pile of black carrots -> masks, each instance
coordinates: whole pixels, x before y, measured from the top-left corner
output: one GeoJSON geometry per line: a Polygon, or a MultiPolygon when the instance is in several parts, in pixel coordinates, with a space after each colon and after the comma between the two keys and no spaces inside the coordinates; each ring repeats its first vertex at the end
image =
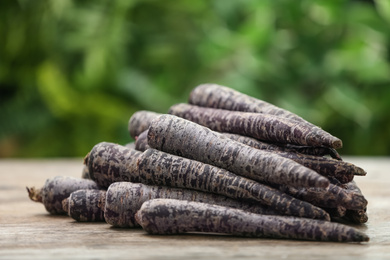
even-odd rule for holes
{"type": "Polygon", "coordinates": [[[141,226],[149,234],[174,234],[190,232],[217,233],[238,236],[344,242],[360,242],[369,240],[368,236],[350,224],[362,224],[368,221],[366,211],[367,201],[353,179],[355,175],[366,175],[365,171],[357,166],[342,160],[337,150],[342,147],[342,141],[298,116],[264,101],[246,95],[224,86],[213,84],[204,84],[197,87],[191,92],[188,104],[175,104],[166,115],[148,111],[138,111],[131,116],[128,127],[130,135],[137,141],[126,145],[103,142],[94,146],[84,159],[85,166],[81,178],[58,176],[47,180],[41,189],[27,188],[31,199],[43,203],[50,214],[66,214],[78,221],[105,221],[112,226],[126,228],[141,226]]]}

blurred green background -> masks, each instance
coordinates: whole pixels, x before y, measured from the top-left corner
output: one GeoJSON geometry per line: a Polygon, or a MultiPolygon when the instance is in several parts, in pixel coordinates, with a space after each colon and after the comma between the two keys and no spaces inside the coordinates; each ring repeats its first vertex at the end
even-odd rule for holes
{"type": "Polygon", "coordinates": [[[129,118],[137,110],[148,110],[165,113],[173,103],[186,102],[190,90],[201,83],[211,82],[225,85],[289,110],[318,125],[343,140],[344,146],[339,152],[346,155],[390,155],[390,1],[294,0],[114,0],[75,1],[69,0],[1,0],[0,8],[0,157],[60,157],[83,156],[98,142],[107,141],[125,144],[132,141],[126,129],[129,118]]]}

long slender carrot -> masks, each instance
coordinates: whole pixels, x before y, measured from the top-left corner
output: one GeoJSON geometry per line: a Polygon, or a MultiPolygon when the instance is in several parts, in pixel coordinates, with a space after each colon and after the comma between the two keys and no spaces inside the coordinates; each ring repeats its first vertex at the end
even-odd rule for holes
{"type": "Polygon", "coordinates": [[[137,176],[136,165],[136,161],[141,152],[117,144],[106,142],[103,142],[96,144],[84,159],[84,164],[88,166],[90,177],[93,180],[102,188],[108,188],[111,183],[118,181],[126,181],[139,182],[139,177],[137,176]]]}
{"type": "Polygon", "coordinates": [[[222,133],[231,139],[245,144],[258,149],[265,150],[275,151],[292,152],[296,152],[310,155],[321,156],[330,155],[333,159],[342,160],[341,156],[338,153],[335,149],[327,147],[322,147],[304,146],[288,144],[274,143],[265,142],[251,137],[245,136],[238,134],[226,133],[222,133]]]}
{"type": "Polygon", "coordinates": [[[148,129],[150,122],[157,116],[161,114],[154,112],[145,110],[141,110],[136,112],[130,117],[128,124],[128,129],[130,136],[134,138],[134,139],[141,133],[147,129],[148,129]]]}
{"type": "Polygon", "coordinates": [[[328,177],[333,177],[337,179],[342,183],[347,183],[353,180],[354,175],[359,175],[363,176],[367,174],[363,169],[351,163],[344,161],[320,156],[316,156],[299,153],[293,150],[288,148],[284,148],[277,145],[264,142],[252,138],[234,134],[222,133],[231,139],[245,144],[258,149],[270,151],[277,154],[281,156],[292,160],[309,168],[314,170],[324,176],[328,177]]]}
{"type": "Polygon", "coordinates": [[[262,113],[284,117],[293,119],[304,124],[312,124],[295,114],[289,111],[276,106],[267,102],[247,95],[225,86],[214,84],[201,84],[193,89],[190,94],[189,101],[190,104],[206,107],[218,108],[223,109],[236,111],[251,112],[262,113]]]}
{"type": "Polygon", "coordinates": [[[294,120],[288,118],[267,114],[248,112],[232,111],[221,109],[203,107],[183,103],[174,105],[170,108],[169,113],[183,118],[207,127],[215,131],[233,133],[253,137],[260,140],[282,143],[286,143],[310,146],[324,146],[337,149],[342,147],[342,143],[340,139],[336,138],[320,128],[313,125],[306,125],[294,120]]]}
{"type": "Polygon", "coordinates": [[[243,210],[259,214],[274,215],[281,214],[273,210],[257,203],[253,203],[236,200],[231,199],[227,197],[211,193],[203,192],[189,189],[175,188],[163,186],[147,185],[139,183],[123,182],[118,182],[111,184],[107,191],[106,200],[104,211],[104,216],[107,223],[116,227],[132,227],[139,226],[135,220],[134,215],[140,209],[142,204],[146,201],[157,198],[175,199],[182,200],[195,201],[227,206],[234,208],[239,208],[243,210]]]}
{"type": "Polygon", "coordinates": [[[174,234],[192,232],[215,233],[232,235],[237,236],[271,238],[295,239],[321,241],[348,242],[357,242],[368,241],[369,237],[365,234],[357,229],[342,224],[310,219],[280,216],[272,216],[256,214],[237,209],[204,203],[174,200],[160,199],[156,199],[145,202],[135,216],[137,221],[143,228],[147,232],[151,234],[174,234]]]}
{"type": "Polygon", "coordinates": [[[177,156],[153,149],[148,149],[139,157],[138,162],[139,177],[141,178],[141,182],[155,185],[174,186],[172,187],[187,188],[202,191],[210,192],[226,196],[235,199],[239,199],[254,200],[268,206],[282,214],[312,218],[329,219],[328,214],[320,208],[316,207],[311,204],[294,198],[278,190],[249,179],[242,177],[220,168],[197,161],[177,156]]]}
{"type": "Polygon", "coordinates": [[[258,181],[271,183],[284,184],[297,187],[325,187],[329,185],[329,180],[314,171],[303,166],[295,162],[272,153],[256,149],[230,139],[219,133],[197,124],[173,115],[161,115],[151,122],[148,132],[148,143],[150,147],[173,154],[200,161],[220,167],[235,173],[258,181]]]}
{"type": "Polygon", "coordinates": [[[66,214],[62,206],[62,201],[70,195],[74,191],[81,189],[99,189],[99,187],[94,181],[87,179],[78,178],[67,176],[56,176],[46,180],[45,184],[40,188],[30,187],[29,189],[27,186],[27,191],[30,199],[36,202],[39,202],[44,204],[46,210],[51,214],[66,214]]]}
{"type": "Polygon", "coordinates": [[[150,148],[148,144],[147,136],[148,130],[146,130],[141,133],[141,135],[140,133],[136,139],[135,144],[135,149],[139,151],[144,151],[149,148],[150,148]]]}

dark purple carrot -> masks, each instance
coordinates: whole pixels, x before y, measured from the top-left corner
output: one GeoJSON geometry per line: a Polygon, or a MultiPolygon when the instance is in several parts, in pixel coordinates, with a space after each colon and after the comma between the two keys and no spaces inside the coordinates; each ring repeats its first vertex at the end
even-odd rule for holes
{"type": "Polygon", "coordinates": [[[327,147],[300,146],[290,144],[270,143],[258,140],[254,138],[238,134],[226,133],[222,133],[231,139],[261,150],[279,151],[286,152],[294,152],[311,155],[320,156],[330,155],[333,159],[342,160],[341,156],[338,153],[335,149],[327,147]]]}
{"type": "Polygon", "coordinates": [[[150,122],[156,117],[161,114],[155,112],[143,110],[141,110],[136,112],[130,117],[128,125],[128,130],[131,137],[135,139],[139,134],[148,129],[150,122]]]}
{"type": "Polygon", "coordinates": [[[279,189],[284,192],[294,197],[320,207],[332,208],[336,208],[339,206],[345,207],[347,209],[357,210],[366,207],[368,201],[361,194],[351,191],[342,188],[336,185],[331,184],[326,188],[296,188],[285,186],[280,186],[279,189]]]}
{"type": "MultiPolygon", "coordinates": [[[[368,220],[367,210],[367,206],[364,207],[356,210],[347,210],[346,214],[344,218],[346,220],[353,223],[358,224],[362,224],[367,222],[368,220]]],[[[363,196],[361,189],[360,189],[355,181],[350,182],[346,184],[346,188],[349,192],[350,191],[354,192],[363,196]]]]}
{"type": "Polygon", "coordinates": [[[204,203],[177,200],[155,199],[144,203],[141,208],[136,214],[136,220],[143,228],[147,232],[151,234],[174,234],[194,232],[225,234],[236,236],[287,239],[311,240],[316,241],[351,242],[359,242],[368,241],[369,237],[357,229],[342,224],[310,219],[281,216],[275,216],[256,214],[237,209],[204,203]]]}
{"type": "Polygon", "coordinates": [[[312,124],[295,114],[289,111],[276,106],[262,100],[257,99],[227,87],[215,84],[203,84],[194,88],[190,94],[189,103],[198,106],[216,108],[237,111],[263,113],[293,119],[304,124],[312,125],[312,124]]]}
{"type": "Polygon", "coordinates": [[[31,200],[43,203],[47,211],[51,214],[66,214],[62,206],[62,201],[66,198],[73,192],[77,190],[84,189],[99,189],[98,185],[94,181],[86,179],[70,177],[66,176],[58,176],[51,178],[47,179],[45,183],[42,188],[38,189],[34,187],[29,188],[27,187],[28,194],[31,200]]]}
{"type": "Polygon", "coordinates": [[[307,167],[328,178],[331,177],[335,178],[342,183],[347,183],[352,181],[355,175],[364,176],[366,175],[366,172],[361,168],[349,162],[336,160],[331,158],[300,154],[300,153],[287,152],[283,152],[273,151],[277,154],[285,158],[287,158],[307,167]]]}
{"type": "Polygon", "coordinates": [[[279,214],[279,213],[259,204],[235,200],[215,194],[188,189],[176,188],[161,186],[143,185],[145,184],[126,182],[117,182],[112,184],[111,184],[107,191],[105,208],[104,212],[104,216],[107,223],[116,227],[131,227],[138,226],[135,220],[134,215],[145,201],[157,198],[175,199],[182,200],[195,201],[227,206],[234,208],[239,208],[243,210],[260,214],[279,214]]]}
{"type": "Polygon", "coordinates": [[[228,171],[220,168],[197,161],[174,155],[153,149],[148,149],[139,157],[138,164],[139,176],[142,183],[192,189],[202,191],[209,192],[225,196],[235,199],[246,200],[253,200],[268,206],[284,215],[290,215],[310,218],[329,219],[328,214],[320,208],[316,207],[309,203],[293,198],[285,193],[247,178],[239,176],[228,171]]]}
{"type": "Polygon", "coordinates": [[[138,135],[135,142],[135,149],[139,151],[144,151],[150,148],[148,144],[147,136],[148,130],[145,130],[145,131],[138,135]]]}
{"type": "Polygon", "coordinates": [[[234,134],[222,133],[231,139],[242,143],[250,146],[257,149],[263,150],[270,151],[277,154],[281,156],[292,160],[304,166],[316,171],[318,173],[328,178],[333,177],[337,179],[342,183],[346,183],[352,181],[355,175],[359,175],[363,176],[367,174],[363,169],[351,163],[343,161],[330,158],[299,153],[289,149],[283,148],[275,144],[272,144],[260,141],[253,138],[238,135],[234,134]]]}
{"type": "Polygon", "coordinates": [[[345,207],[339,206],[335,208],[323,208],[330,216],[332,221],[337,221],[346,215],[346,213],[347,209],[345,207]]]}
{"type": "Polygon", "coordinates": [[[89,174],[89,170],[87,166],[85,165],[84,164],[82,171],[82,175],[80,176],[84,179],[91,179],[89,174]]]}
{"type": "Polygon", "coordinates": [[[95,222],[104,221],[104,208],[106,196],[106,190],[83,190],[78,190],[71,193],[70,196],[62,201],[63,210],[72,218],[77,221],[82,222],[95,222]]]}
{"type": "Polygon", "coordinates": [[[320,128],[313,125],[306,125],[291,119],[268,114],[245,112],[203,107],[183,103],[172,106],[169,111],[169,114],[175,115],[207,127],[215,131],[239,134],[252,137],[261,140],[272,142],[312,146],[324,146],[337,149],[342,147],[341,140],[331,135],[320,128]]]}
{"type": "Polygon", "coordinates": [[[289,159],[284,158],[273,153],[253,148],[246,145],[230,139],[220,133],[210,130],[210,129],[187,120],[171,115],[161,115],[151,122],[148,132],[148,143],[150,147],[173,154],[196,160],[219,167],[248,178],[262,182],[281,184],[298,187],[325,187],[329,185],[329,180],[310,169],[309,169],[289,159]]]}
{"type": "Polygon", "coordinates": [[[368,216],[366,211],[366,207],[365,209],[355,210],[347,210],[345,215],[343,218],[349,222],[356,224],[363,224],[367,222],[368,220],[368,216]]]}
{"type": "Polygon", "coordinates": [[[136,161],[141,152],[131,149],[125,147],[117,144],[105,142],[100,143],[95,145],[85,158],[84,162],[88,167],[90,176],[101,188],[108,188],[113,182],[120,181],[124,181],[139,182],[136,169],[136,161]]]}

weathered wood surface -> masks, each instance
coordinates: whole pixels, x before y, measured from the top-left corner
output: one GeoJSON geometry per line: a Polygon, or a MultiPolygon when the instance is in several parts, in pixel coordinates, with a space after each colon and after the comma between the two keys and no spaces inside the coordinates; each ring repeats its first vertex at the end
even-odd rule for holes
{"type": "Polygon", "coordinates": [[[47,178],[58,175],[81,176],[82,168],[82,159],[28,160],[0,160],[0,259],[125,259],[269,259],[326,259],[390,259],[390,158],[368,158],[350,157],[344,159],[363,168],[368,172],[367,177],[356,176],[355,179],[369,203],[368,207],[369,221],[364,225],[357,227],[369,235],[371,239],[368,243],[352,244],[263,239],[255,239],[212,235],[190,235],[156,236],[147,235],[142,229],[115,229],[104,223],[78,223],[65,216],[51,216],[45,210],[42,204],[31,202],[27,195],[25,186],[41,186],[47,178]]]}

